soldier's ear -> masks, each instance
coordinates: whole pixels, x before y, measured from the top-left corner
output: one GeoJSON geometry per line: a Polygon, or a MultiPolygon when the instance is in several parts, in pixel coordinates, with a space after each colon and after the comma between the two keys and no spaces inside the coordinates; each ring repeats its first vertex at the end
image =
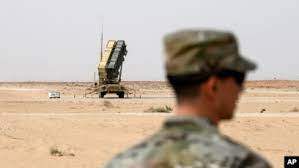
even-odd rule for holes
{"type": "Polygon", "coordinates": [[[217,91],[218,87],[217,88],[217,84],[214,84],[212,87],[213,91],[217,91]]]}
{"type": "Polygon", "coordinates": [[[202,88],[203,93],[208,99],[213,100],[214,100],[214,99],[216,95],[217,89],[218,91],[218,78],[217,78],[213,76],[209,78],[203,85],[203,90],[202,88]]]}

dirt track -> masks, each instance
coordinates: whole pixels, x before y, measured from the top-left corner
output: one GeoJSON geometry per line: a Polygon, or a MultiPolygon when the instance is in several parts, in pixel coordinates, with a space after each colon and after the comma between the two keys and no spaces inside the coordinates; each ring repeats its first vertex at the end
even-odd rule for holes
{"type": "MultiPolygon", "coordinates": [[[[137,83],[126,83],[136,90],[134,98],[121,100],[111,97],[100,100],[93,96],[82,98],[89,84],[75,83],[54,84],[40,83],[21,83],[0,84],[0,155],[1,167],[18,168],[26,168],[53,167],[57,168],[72,167],[100,167],[116,153],[128,147],[149,135],[159,128],[165,118],[172,114],[162,113],[149,113],[143,112],[152,107],[173,106],[175,101],[171,92],[165,83],[159,82],[137,83]],[[57,90],[63,93],[61,100],[49,100],[46,93],[50,90],[57,90]],[[64,156],[59,156],[49,153],[57,148],[64,156]]],[[[243,94],[238,107],[235,120],[223,123],[220,129],[226,134],[242,142],[254,150],[262,154],[276,167],[282,167],[283,155],[299,155],[299,148],[297,141],[299,137],[299,109],[299,92],[297,83],[292,81],[291,84],[279,81],[283,86],[272,82],[264,84],[256,83],[249,83],[245,93],[243,94]]]]}

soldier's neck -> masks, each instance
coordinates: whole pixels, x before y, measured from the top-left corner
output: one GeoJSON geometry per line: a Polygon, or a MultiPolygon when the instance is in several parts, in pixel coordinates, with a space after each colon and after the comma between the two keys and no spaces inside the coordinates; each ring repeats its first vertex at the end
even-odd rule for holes
{"type": "Polygon", "coordinates": [[[180,103],[175,107],[174,112],[177,115],[184,115],[198,117],[206,118],[210,120],[214,125],[218,126],[220,119],[217,114],[217,113],[214,112],[213,109],[212,109],[207,106],[200,103],[193,104],[189,103],[180,103]]]}

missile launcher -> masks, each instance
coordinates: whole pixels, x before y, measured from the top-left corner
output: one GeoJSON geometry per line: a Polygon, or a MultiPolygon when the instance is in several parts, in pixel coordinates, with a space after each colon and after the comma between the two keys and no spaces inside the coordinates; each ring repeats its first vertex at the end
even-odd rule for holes
{"type": "Polygon", "coordinates": [[[124,95],[126,91],[125,87],[120,84],[121,81],[122,69],[123,62],[127,53],[125,41],[123,40],[119,40],[117,41],[113,40],[109,40],[106,45],[106,47],[102,56],[98,67],[99,83],[99,97],[102,98],[108,93],[116,93],[119,97],[120,98],[124,98],[124,95]]]}

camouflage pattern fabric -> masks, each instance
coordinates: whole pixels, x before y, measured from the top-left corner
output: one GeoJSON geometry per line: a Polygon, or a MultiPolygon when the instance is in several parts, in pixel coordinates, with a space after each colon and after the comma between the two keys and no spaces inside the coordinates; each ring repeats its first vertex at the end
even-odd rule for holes
{"type": "Polygon", "coordinates": [[[237,41],[234,35],[230,32],[207,30],[182,30],[177,32],[171,33],[165,36],[164,41],[165,50],[166,56],[166,69],[167,75],[173,76],[182,75],[194,74],[201,73],[212,73],[215,71],[223,69],[236,71],[240,72],[244,72],[256,69],[256,65],[252,62],[250,60],[246,59],[239,54],[237,41]]]}
{"type": "Polygon", "coordinates": [[[219,133],[216,126],[212,125],[210,121],[204,118],[197,118],[185,116],[177,116],[167,119],[162,129],[148,139],[124,152],[117,155],[105,168],[267,168],[271,167],[265,160],[245,147],[233,141],[219,133]]]}

